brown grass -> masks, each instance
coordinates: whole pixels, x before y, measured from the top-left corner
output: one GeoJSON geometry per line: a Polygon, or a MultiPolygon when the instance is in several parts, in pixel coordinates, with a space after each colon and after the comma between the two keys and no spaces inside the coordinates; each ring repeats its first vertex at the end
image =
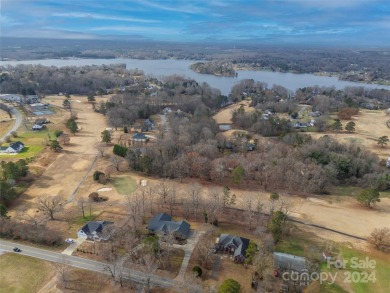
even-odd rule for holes
{"type": "Polygon", "coordinates": [[[252,112],[256,110],[254,108],[249,106],[251,102],[251,101],[246,100],[229,106],[220,111],[216,114],[213,117],[217,124],[231,124],[232,122],[231,120],[233,111],[239,109],[241,105],[243,105],[246,112],[252,112]]]}

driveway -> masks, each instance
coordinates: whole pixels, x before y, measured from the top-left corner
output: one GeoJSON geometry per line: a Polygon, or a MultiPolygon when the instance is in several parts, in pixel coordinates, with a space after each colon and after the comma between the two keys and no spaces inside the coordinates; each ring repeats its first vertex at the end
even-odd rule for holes
{"type": "Polygon", "coordinates": [[[205,231],[201,231],[195,232],[197,231],[191,231],[188,240],[187,238],[187,243],[184,245],[180,245],[176,244],[172,245],[176,248],[183,249],[185,253],[183,260],[182,265],[178,274],[175,280],[179,280],[183,279],[189,263],[190,258],[195,247],[200,237],[204,232],[205,231]]]}
{"type": "Polygon", "coordinates": [[[12,108],[12,113],[15,117],[16,119],[14,124],[10,130],[3,135],[0,139],[1,140],[3,141],[5,137],[11,135],[11,132],[16,131],[20,126],[22,122],[22,118],[20,112],[14,107],[10,106],[8,106],[12,108]]]}
{"type": "Polygon", "coordinates": [[[71,244],[61,253],[67,255],[72,255],[73,252],[85,241],[87,240],[83,238],[78,238],[76,239],[75,239],[74,243],[71,244]]]}

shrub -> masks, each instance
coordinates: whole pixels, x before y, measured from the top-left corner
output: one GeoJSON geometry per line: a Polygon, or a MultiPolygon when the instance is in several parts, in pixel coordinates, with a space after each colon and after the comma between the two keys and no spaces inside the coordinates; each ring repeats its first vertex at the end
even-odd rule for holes
{"type": "Polygon", "coordinates": [[[201,277],[202,273],[202,271],[201,267],[197,266],[194,266],[192,270],[196,275],[196,277],[201,277]]]}
{"type": "Polygon", "coordinates": [[[9,143],[10,141],[11,143],[11,136],[9,135],[5,137],[5,141],[9,143]]]}
{"type": "Polygon", "coordinates": [[[95,171],[93,174],[93,177],[94,181],[98,181],[101,175],[105,175],[104,173],[99,171],[95,171]]]}
{"type": "Polygon", "coordinates": [[[119,156],[124,157],[125,157],[127,152],[127,148],[119,145],[115,144],[113,149],[113,153],[119,156]]]}
{"type": "Polygon", "coordinates": [[[99,201],[99,194],[96,192],[92,192],[89,196],[89,198],[93,200],[94,201],[99,201]]]}
{"type": "Polygon", "coordinates": [[[63,131],[59,130],[55,130],[55,135],[57,138],[61,136],[63,133],[63,131]]]}
{"type": "Polygon", "coordinates": [[[11,134],[14,138],[18,137],[17,132],[16,131],[12,131],[11,134]]]}
{"type": "Polygon", "coordinates": [[[241,286],[238,282],[233,279],[226,279],[221,285],[218,290],[218,293],[237,293],[241,292],[241,286]]]}
{"type": "Polygon", "coordinates": [[[99,179],[98,177],[98,182],[101,184],[106,184],[108,180],[106,176],[104,175],[106,174],[100,174],[99,179]]]}

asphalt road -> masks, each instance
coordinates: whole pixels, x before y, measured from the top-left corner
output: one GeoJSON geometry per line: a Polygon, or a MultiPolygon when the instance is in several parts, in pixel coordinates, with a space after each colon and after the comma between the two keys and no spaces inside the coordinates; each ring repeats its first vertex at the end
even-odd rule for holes
{"type": "Polygon", "coordinates": [[[5,137],[12,134],[11,133],[11,132],[16,131],[20,126],[22,122],[22,117],[20,113],[15,107],[10,106],[8,106],[12,108],[12,113],[15,117],[16,119],[14,124],[12,128],[0,138],[0,140],[4,140],[5,137]]]}
{"type": "MultiPolygon", "coordinates": [[[[88,270],[106,274],[110,274],[105,268],[107,264],[100,262],[63,254],[47,250],[41,249],[6,241],[0,240],[0,251],[16,253],[12,251],[15,246],[23,250],[19,254],[57,263],[65,264],[70,266],[88,270]]],[[[125,278],[139,284],[144,284],[147,277],[145,273],[135,270],[126,268],[124,274],[125,278]]],[[[172,288],[175,284],[174,280],[155,275],[150,275],[150,284],[157,287],[168,288],[172,288]]]]}

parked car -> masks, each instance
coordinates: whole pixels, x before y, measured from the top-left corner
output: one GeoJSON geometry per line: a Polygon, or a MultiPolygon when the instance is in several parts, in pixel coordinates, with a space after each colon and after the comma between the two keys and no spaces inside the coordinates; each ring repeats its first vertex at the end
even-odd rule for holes
{"type": "Polygon", "coordinates": [[[21,249],[20,249],[16,247],[12,250],[15,252],[21,252],[21,249]]]}
{"type": "Polygon", "coordinates": [[[70,238],[66,239],[65,238],[65,242],[70,244],[75,242],[74,241],[74,240],[70,238]]]}

